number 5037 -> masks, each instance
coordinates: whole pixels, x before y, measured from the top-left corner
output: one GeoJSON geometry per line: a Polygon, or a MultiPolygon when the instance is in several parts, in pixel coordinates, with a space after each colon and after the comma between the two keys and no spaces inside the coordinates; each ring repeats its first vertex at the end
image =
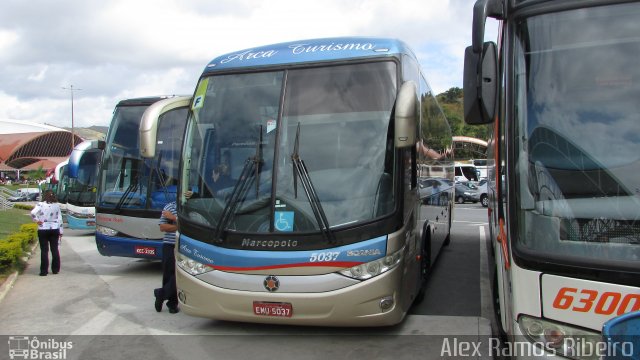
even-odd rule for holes
{"type": "Polygon", "coordinates": [[[341,252],[323,252],[319,253],[312,253],[309,259],[310,262],[321,262],[336,261],[340,253],[341,252]]]}
{"type": "Polygon", "coordinates": [[[597,314],[604,315],[611,315],[615,313],[618,315],[632,311],[640,310],[640,294],[622,294],[618,292],[599,292],[595,290],[585,289],[580,289],[568,287],[563,287],[558,292],[553,303],[554,308],[565,310],[571,308],[572,311],[579,312],[588,312],[592,311],[597,314]]]}

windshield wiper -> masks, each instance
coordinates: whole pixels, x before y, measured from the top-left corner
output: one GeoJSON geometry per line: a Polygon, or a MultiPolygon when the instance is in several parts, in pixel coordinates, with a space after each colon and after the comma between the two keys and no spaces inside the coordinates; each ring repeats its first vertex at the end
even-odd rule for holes
{"type": "Polygon", "coordinates": [[[294,195],[297,199],[297,179],[300,178],[304,191],[308,199],[320,230],[323,236],[330,243],[335,243],[335,237],[330,228],[329,223],[318,196],[303,160],[299,157],[300,122],[297,127],[293,153],[291,157],[293,169],[294,191],[294,195]]]}
{"type": "Polygon", "coordinates": [[[259,134],[255,152],[253,157],[247,158],[239,179],[236,183],[232,191],[228,201],[219,219],[214,241],[219,242],[225,241],[222,237],[224,230],[233,217],[239,204],[245,197],[249,190],[250,178],[255,178],[256,184],[256,198],[258,198],[259,192],[259,184],[260,166],[263,161],[262,156],[262,151],[261,147],[262,143],[262,127],[260,124],[259,129],[259,134]]]}
{"type": "Polygon", "coordinates": [[[160,165],[162,161],[162,157],[163,153],[161,151],[158,159],[155,163],[153,169],[156,172],[160,185],[165,197],[165,199],[168,203],[169,197],[168,190],[166,182],[167,180],[165,176],[165,175],[160,168],[160,165]]]}
{"type": "Polygon", "coordinates": [[[119,200],[114,210],[118,211],[119,210],[120,210],[124,203],[127,199],[131,193],[136,191],[138,186],[137,182],[132,182],[127,188],[119,200]]]}

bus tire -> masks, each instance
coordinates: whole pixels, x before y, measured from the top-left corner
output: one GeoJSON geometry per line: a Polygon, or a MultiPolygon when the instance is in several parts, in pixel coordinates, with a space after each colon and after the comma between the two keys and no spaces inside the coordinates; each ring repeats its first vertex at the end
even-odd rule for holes
{"type": "Polygon", "coordinates": [[[504,329],[502,325],[502,321],[501,316],[502,312],[500,306],[498,283],[497,271],[495,271],[493,276],[492,287],[492,298],[494,318],[496,330],[500,340],[503,344],[507,339],[507,334],[504,329]]]}
{"type": "Polygon", "coordinates": [[[414,300],[414,304],[417,304],[423,301],[426,291],[426,286],[427,280],[431,266],[430,251],[431,242],[430,239],[430,228],[425,226],[425,228],[423,231],[423,235],[421,255],[420,264],[420,283],[418,291],[416,296],[414,300]]]}
{"type": "Polygon", "coordinates": [[[443,243],[443,246],[447,246],[450,244],[451,240],[451,234],[452,218],[453,214],[452,210],[452,206],[450,204],[449,209],[448,215],[449,217],[448,226],[447,235],[443,243]]]}

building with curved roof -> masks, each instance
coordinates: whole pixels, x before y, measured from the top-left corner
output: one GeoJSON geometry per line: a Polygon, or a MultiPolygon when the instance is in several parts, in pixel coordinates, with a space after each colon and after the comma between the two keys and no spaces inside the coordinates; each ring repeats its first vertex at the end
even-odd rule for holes
{"type": "Polygon", "coordinates": [[[480,155],[481,158],[486,158],[488,145],[487,141],[475,138],[464,136],[454,136],[453,138],[454,150],[466,150],[476,154],[480,155]]]}
{"type": "Polygon", "coordinates": [[[0,120],[0,172],[14,171],[35,170],[41,167],[45,170],[53,169],[59,163],[69,157],[74,146],[81,143],[83,139],[67,130],[52,126],[17,120],[0,120]]]}

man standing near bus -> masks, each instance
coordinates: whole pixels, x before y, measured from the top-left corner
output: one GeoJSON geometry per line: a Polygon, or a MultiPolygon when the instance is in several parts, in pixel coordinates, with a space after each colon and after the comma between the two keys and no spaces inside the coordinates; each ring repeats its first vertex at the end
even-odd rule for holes
{"type": "Polygon", "coordinates": [[[171,314],[179,313],[175,273],[175,261],[174,252],[176,239],[177,223],[177,213],[176,202],[174,201],[164,206],[159,222],[160,230],[164,232],[163,243],[163,253],[162,264],[163,272],[162,287],[154,289],[155,303],[155,308],[157,312],[161,312],[164,301],[167,301],[167,306],[171,314]]]}

